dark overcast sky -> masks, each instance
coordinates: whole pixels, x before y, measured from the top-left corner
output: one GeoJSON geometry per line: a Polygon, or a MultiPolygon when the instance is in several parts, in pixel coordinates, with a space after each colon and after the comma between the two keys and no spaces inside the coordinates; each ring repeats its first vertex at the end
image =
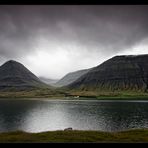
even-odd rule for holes
{"type": "Polygon", "coordinates": [[[38,76],[44,76],[50,78],[60,78],[69,72],[81,69],[89,68],[97,65],[111,57],[118,54],[143,54],[148,53],[148,5],[78,5],[40,5],[19,5],[6,6],[2,5],[0,7],[0,64],[2,64],[6,61],[11,59],[16,60],[22,63],[34,73],[38,76]]]}

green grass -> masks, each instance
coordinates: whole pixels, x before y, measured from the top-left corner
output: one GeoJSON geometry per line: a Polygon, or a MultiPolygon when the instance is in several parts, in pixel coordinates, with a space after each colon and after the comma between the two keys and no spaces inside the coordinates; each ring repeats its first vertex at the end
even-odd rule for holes
{"type": "Polygon", "coordinates": [[[36,98],[61,99],[67,99],[71,100],[76,99],[72,96],[81,96],[77,99],[86,100],[94,99],[99,100],[136,100],[148,100],[148,93],[139,91],[135,92],[136,91],[117,91],[113,92],[101,91],[85,91],[75,90],[71,91],[58,88],[59,89],[51,89],[45,88],[43,89],[26,90],[22,91],[1,91],[0,94],[0,98],[11,98],[16,99],[25,98],[36,98]],[[68,94],[68,98],[67,96],[68,94]]]}
{"type": "Polygon", "coordinates": [[[147,92],[137,91],[138,92],[132,91],[115,91],[113,92],[109,91],[111,92],[107,91],[85,91],[75,90],[71,90],[73,91],[69,91],[69,94],[72,96],[80,96],[80,98],[85,99],[93,98],[99,100],[103,100],[101,99],[108,100],[106,99],[115,100],[140,100],[140,99],[143,100],[148,100],[148,94],[147,92]]]}
{"type": "Polygon", "coordinates": [[[110,132],[92,131],[79,131],[75,130],[71,131],[54,131],[38,133],[28,133],[20,131],[4,133],[0,133],[0,143],[15,142],[35,142],[35,143],[39,142],[43,143],[52,142],[83,142],[81,143],[86,142],[121,142],[148,142],[148,129],[136,129],[134,130],[125,131],[119,132],[110,132]]]}
{"type": "Polygon", "coordinates": [[[15,91],[1,91],[0,94],[0,98],[55,98],[59,97],[57,98],[62,97],[60,98],[64,97],[65,97],[64,92],[58,90],[45,88],[43,89],[35,89],[31,90],[15,91]]]}

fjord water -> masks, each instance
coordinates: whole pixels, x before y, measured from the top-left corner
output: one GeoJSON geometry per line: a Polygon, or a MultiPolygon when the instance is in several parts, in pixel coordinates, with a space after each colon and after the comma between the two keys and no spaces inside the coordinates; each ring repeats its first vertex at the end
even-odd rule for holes
{"type": "Polygon", "coordinates": [[[130,129],[135,128],[148,128],[148,101],[116,101],[98,100],[100,101],[92,100],[75,100],[71,101],[65,100],[0,100],[0,132],[12,131],[21,130],[29,132],[37,132],[58,130],[62,130],[66,128],[71,127],[78,130],[91,130],[112,131],[118,131],[130,129]]]}

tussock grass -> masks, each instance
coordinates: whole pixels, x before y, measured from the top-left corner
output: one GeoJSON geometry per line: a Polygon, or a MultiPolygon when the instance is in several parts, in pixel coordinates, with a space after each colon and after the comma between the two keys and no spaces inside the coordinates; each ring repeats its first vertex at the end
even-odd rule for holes
{"type": "Polygon", "coordinates": [[[57,142],[55,143],[62,142],[82,142],[80,143],[87,142],[100,142],[98,143],[105,142],[114,142],[112,143],[120,142],[124,142],[128,143],[133,142],[148,142],[148,129],[137,129],[133,130],[118,132],[111,132],[93,131],[80,131],[76,130],[68,131],[53,131],[38,133],[28,133],[20,131],[3,133],[0,133],[0,141],[1,143],[5,143],[10,142],[10,143],[15,142],[25,142],[29,143],[31,142],[36,143],[41,142],[39,143],[44,143],[57,142]]]}

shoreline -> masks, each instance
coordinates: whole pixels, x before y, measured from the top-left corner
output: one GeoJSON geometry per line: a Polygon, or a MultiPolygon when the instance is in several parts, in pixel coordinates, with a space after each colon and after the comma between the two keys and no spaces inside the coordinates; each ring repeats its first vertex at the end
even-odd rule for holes
{"type": "Polygon", "coordinates": [[[44,143],[48,143],[57,142],[55,143],[62,142],[70,142],[68,143],[75,142],[95,142],[100,143],[104,142],[109,143],[107,142],[116,143],[125,142],[129,143],[134,142],[148,142],[148,129],[128,129],[130,130],[126,130],[117,132],[107,132],[101,131],[83,130],[74,130],[66,131],[62,130],[54,131],[50,131],[35,133],[31,133],[22,131],[4,132],[0,133],[0,143],[8,143],[6,142],[13,143],[18,142],[33,143],[37,143],[39,142],[44,143]]]}
{"type": "Polygon", "coordinates": [[[0,97],[0,100],[41,100],[56,101],[148,101],[148,96],[134,96],[118,97],[117,96],[115,97],[109,96],[105,97],[87,97],[89,96],[85,97],[81,97],[77,98],[71,97],[62,97],[64,96],[58,97],[60,96],[56,97],[57,96],[51,97],[25,97],[19,96],[15,97],[9,96],[11,97],[0,97]]]}

